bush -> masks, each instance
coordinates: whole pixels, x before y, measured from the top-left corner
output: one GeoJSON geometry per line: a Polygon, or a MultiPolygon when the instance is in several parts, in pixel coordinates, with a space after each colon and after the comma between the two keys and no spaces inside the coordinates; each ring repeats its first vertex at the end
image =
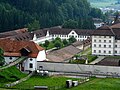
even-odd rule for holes
{"type": "Polygon", "coordinates": [[[96,58],[97,60],[97,56],[92,55],[88,55],[87,57],[88,59],[88,63],[89,63],[95,60],[96,58]]]}

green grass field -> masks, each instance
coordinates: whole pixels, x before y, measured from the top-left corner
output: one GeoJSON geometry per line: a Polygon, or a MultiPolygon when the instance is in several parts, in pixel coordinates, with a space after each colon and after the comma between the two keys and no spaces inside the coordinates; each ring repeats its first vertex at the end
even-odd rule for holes
{"type": "Polygon", "coordinates": [[[120,79],[107,78],[103,79],[102,79],[95,78],[93,79],[92,80],[88,82],[78,86],[79,87],[71,88],[71,90],[120,90],[120,79]]]}
{"type": "MultiPolygon", "coordinates": [[[[80,85],[79,86],[70,88],[71,89],[63,88],[59,89],[60,90],[119,90],[120,88],[120,79],[107,78],[103,79],[95,78],[91,78],[90,81],[80,85]]],[[[42,78],[38,76],[33,76],[35,77],[32,77],[28,80],[20,84],[13,87],[13,88],[22,89],[33,89],[34,86],[37,85],[50,86],[48,87],[58,86],[62,86],[64,87],[65,85],[65,81],[69,79],[71,79],[71,78],[61,77],[52,77],[42,78]]],[[[72,80],[76,80],[78,79],[73,79],[73,77],[72,80]]],[[[53,90],[52,88],[51,90],[53,90]]]]}
{"type": "Polygon", "coordinates": [[[12,82],[13,82],[22,78],[28,75],[21,73],[19,69],[18,69],[14,66],[11,67],[6,69],[5,69],[1,71],[0,72],[0,87],[3,87],[5,83],[6,84],[12,82]]]}
{"type": "Polygon", "coordinates": [[[14,88],[19,89],[23,89],[21,90],[26,89],[33,89],[35,85],[36,86],[48,86],[50,88],[54,88],[55,86],[59,86],[65,89],[65,86],[66,80],[70,79],[73,80],[81,80],[79,79],[74,78],[60,77],[46,77],[34,76],[32,77],[28,80],[24,82],[13,87],[14,88]]]}

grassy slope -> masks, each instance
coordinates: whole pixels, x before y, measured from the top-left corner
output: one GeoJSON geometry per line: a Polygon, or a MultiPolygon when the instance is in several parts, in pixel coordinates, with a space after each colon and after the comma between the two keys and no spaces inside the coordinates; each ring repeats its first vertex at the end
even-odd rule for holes
{"type": "Polygon", "coordinates": [[[46,85],[50,87],[59,86],[63,86],[64,87],[67,79],[68,81],[68,79],[75,80],[79,80],[74,78],[60,77],[42,77],[38,76],[34,76],[32,77],[28,80],[20,84],[13,87],[13,88],[26,89],[31,89],[35,86],[40,86],[38,85],[46,86],[46,85]]]}
{"type": "Polygon", "coordinates": [[[120,79],[106,78],[104,79],[94,79],[84,84],[80,85],[77,87],[70,89],[73,90],[119,90],[120,88],[120,79]]]}
{"type": "MultiPolygon", "coordinates": [[[[80,85],[76,87],[74,87],[70,89],[66,89],[64,88],[59,90],[119,90],[120,86],[120,79],[107,78],[103,79],[96,78],[92,78],[90,81],[80,85]]],[[[70,79],[68,78],[62,77],[58,77],[44,78],[37,77],[33,77],[28,80],[14,87],[17,88],[21,89],[20,88],[22,89],[24,88],[28,89],[26,88],[30,89],[32,87],[33,89],[34,85],[47,85],[51,87],[51,86],[55,86],[55,85],[57,86],[64,85],[66,80],[70,79]]]]}
{"type": "Polygon", "coordinates": [[[27,75],[22,73],[14,66],[11,67],[4,70],[0,71],[0,86],[2,86],[6,83],[12,82],[20,79],[26,76],[27,75]]]}

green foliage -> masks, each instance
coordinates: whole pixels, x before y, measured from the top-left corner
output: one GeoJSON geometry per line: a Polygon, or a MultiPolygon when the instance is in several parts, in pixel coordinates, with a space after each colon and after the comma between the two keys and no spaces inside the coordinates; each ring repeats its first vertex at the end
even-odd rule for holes
{"type": "Polygon", "coordinates": [[[85,64],[85,60],[74,60],[70,61],[70,63],[75,64],[85,64]]]}
{"type": "Polygon", "coordinates": [[[0,66],[3,66],[5,62],[4,55],[3,57],[4,52],[0,47],[0,66]]]}
{"type": "Polygon", "coordinates": [[[65,46],[69,45],[68,41],[65,39],[63,41],[64,46],[65,46]]]}
{"type": "Polygon", "coordinates": [[[58,49],[62,48],[63,45],[62,44],[58,39],[56,42],[55,40],[54,46],[58,49]]]}
{"type": "Polygon", "coordinates": [[[72,19],[69,20],[64,22],[63,26],[61,27],[66,28],[74,29],[78,28],[78,22],[74,20],[70,20],[72,19]]]}
{"type": "MultiPolygon", "coordinates": [[[[35,85],[36,86],[49,86],[47,87],[51,88],[55,86],[61,86],[64,88],[59,90],[65,90],[64,86],[65,87],[66,80],[81,80],[77,78],[73,78],[61,77],[46,77],[34,76],[32,77],[28,80],[17,85],[12,88],[16,88],[22,90],[33,89],[35,85]]],[[[55,89],[50,89],[53,90],[55,89]]]]}
{"type": "Polygon", "coordinates": [[[75,42],[76,40],[73,36],[68,39],[70,44],[75,42]]]}
{"type": "Polygon", "coordinates": [[[30,31],[36,30],[40,29],[40,25],[39,21],[35,20],[33,22],[27,25],[27,27],[29,30],[30,31]]]}
{"type": "Polygon", "coordinates": [[[91,55],[87,55],[88,60],[88,64],[89,63],[95,60],[96,58],[97,60],[97,56],[91,55]]]}
{"type": "Polygon", "coordinates": [[[5,83],[12,82],[20,79],[26,76],[26,74],[21,73],[20,70],[19,70],[14,66],[11,67],[6,69],[5,69],[1,71],[0,72],[0,86],[1,86],[5,83]]]}
{"type": "Polygon", "coordinates": [[[47,49],[50,43],[47,39],[44,44],[45,48],[47,49]]]}
{"type": "MultiPolygon", "coordinates": [[[[6,31],[14,29],[26,27],[26,26],[31,30],[39,29],[41,26],[41,28],[45,28],[54,26],[63,25],[64,22],[67,21],[68,21],[67,28],[69,25],[69,28],[84,28],[81,26],[83,22],[85,24],[83,25],[87,28],[89,24],[94,24],[92,23],[91,23],[92,17],[89,18],[90,15],[89,14],[91,9],[90,4],[86,1],[88,0],[0,0],[0,31],[6,31]],[[87,22],[86,24],[86,21],[82,18],[86,18],[87,22]],[[69,21],[69,20],[73,20],[74,21],[69,21]],[[80,21],[78,20],[81,19],[80,21]],[[80,27],[77,27],[78,26],[80,27]]],[[[90,28],[93,28],[92,25],[90,25],[89,29],[90,28]]]]}

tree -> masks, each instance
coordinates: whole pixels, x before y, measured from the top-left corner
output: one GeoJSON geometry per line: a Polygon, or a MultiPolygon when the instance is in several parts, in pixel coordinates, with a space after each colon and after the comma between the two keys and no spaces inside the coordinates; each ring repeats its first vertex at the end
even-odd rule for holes
{"type": "Polygon", "coordinates": [[[54,44],[54,48],[55,47],[58,49],[62,48],[62,43],[61,42],[57,40],[54,44]]]}
{"type": "Polygon", "coordinates": [[[63,41],[64,46],[67,46],[68,44],[68,42],[65,38],[63,41]]]}
{"type": "Polygon", "coordinates": [[[47,50],[47,46],[48,47],[50,42],[47,40],[46,40],[44,44],[44,45],[47,50]]]}
{"type": "Polygon", "coordinates": [[[73,36],[68,39],[70,44],[76,42],[77,41],[73,36]]]}
{"type": "Polygon", "coordinates": [[[62,39],[58,37],[54,39],[56,40],[54,41],[58,41],[63,42],[60,40],[62,39]]]}
{"type": "Polygon", "coordinates": [[[78,22],[74,20],[70,20],[72,19],[69,20],[64,22],[63,26],[61,27],[66,28],[74,29],[78,28],[78,22]]]}
{"type": "Polygon", "coordinates": [[[0,66],[3,66],[5,62],[3,54],[4,52],[0,47],[0,66]]]}
{"type": "Polygon", "coordinates": [[[30,31],[31,31],[35,30],[40,29],[40,24],[38,20],[34,20],[33,22],[27,25],[27,26],[29,30],[30,31]]]}

